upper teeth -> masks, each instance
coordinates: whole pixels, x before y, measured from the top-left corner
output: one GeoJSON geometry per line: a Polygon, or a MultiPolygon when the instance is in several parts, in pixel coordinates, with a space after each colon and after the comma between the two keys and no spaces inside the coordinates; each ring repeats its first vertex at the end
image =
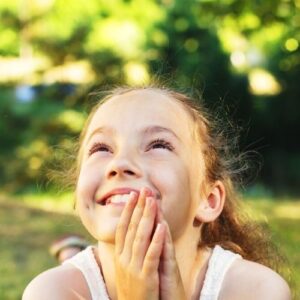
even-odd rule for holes
{"type": "Polygon", "coordinates": [[[129,199],[130,195],[128,194],[125,194],[121,195],[111,195],[113,196],[109,197],[108,202],[113,203],[126,203],[129,199]]]}

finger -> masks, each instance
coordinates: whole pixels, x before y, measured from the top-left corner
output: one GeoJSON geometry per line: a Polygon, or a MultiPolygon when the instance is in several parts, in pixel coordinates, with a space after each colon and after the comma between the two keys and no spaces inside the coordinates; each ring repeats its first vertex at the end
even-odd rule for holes
{"type": "Polygon", "coordinates": [[[170,275],[171,276],[176,270],[177,263],[176,262],[175,249],[173,244],[171,235],[169,227],[166,221],[163,222],[164,226],[165,224],[166,230],[165,237],[162,252],[162,258],[160,266],[161,271],[166,275],[170,275]]]}
{"type": "Polygon", "coordinates": [[[160,263],[160,257],[162,253],[162,250],[164,242],[165,228],[164,224],[159,223],[161,224],[157,224],[154,234],[146,254],[143,265],[143,272],[147,275],[154,274],[152,273],[158,271],[159,261],[160,263]]]}
{"type": "Polygon", "coordinates": [[[159,267],[160,271],[167,272],[165,271],[172,272],[174,266],[176,266],[176,262],[175,249],[173,243],[169,226],[164,217],[162,212],[161,205],[159,205],[158,208],[157,217],[157,221],[160,223],[164,224],[166,231],[163,247],[161,259],[159,267]]]}
{"type": "Polygon", "coordinates": [[[126,235],[131,218],[132,215],[137,202],[138,197],[136,192],[131,192],[130,195],[129,199],[125,206],[123,211],[122,212],[120,219],[117,226],[115,238],[115,246],[116,254],[119,255],[122,253],[124,246],[126,235]]]}
{"type": "Polygon", "coordinates": [[[156,220],[156,224],[163,223],[164,221],[163,213],[162,212],[161,207],[161,203],[159,202],[157,202],[157,209],[156,220]]]}
{"type": "Polygon", "coordinates": [[[158,204],[157,217],[157,222],[160,223],[164,224],[164,225],[166,229],[165,240],[164,242],[163,255],[165,254],[167,258],[171,259],[175,259],[175,250],[173,244],[172,238],[169,226],[163,215],[160,204],[159,206],[158,204]]]}
{"type": "Polygon", "coordinates": [[[144,259],[148,248],[151,241],[151,237],[154,227],[157,208],[156,200],[150,197],[146,197],[146,203],[145,208],[136,233],[133,244],[132,253],[132,257],[131,261],[138,269],[142,268],[144,259]]]}
{"type": "Polygon", "coordinates": [[[126,261],[130,261],[131,259],[133,242],[135,237],[138,226],[142,217],[145,206],[145,202],[146,198],[149,193],[148,189],[143,188],[141,191],[138,201],[136,205],[132,214],[128,228],[126,234],[123,250],[123,257],[126,261]]]}

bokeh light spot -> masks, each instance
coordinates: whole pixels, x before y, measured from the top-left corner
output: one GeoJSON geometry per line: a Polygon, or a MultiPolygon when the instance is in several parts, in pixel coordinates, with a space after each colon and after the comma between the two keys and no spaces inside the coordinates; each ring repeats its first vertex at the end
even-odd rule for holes
{"type": "Polygon", "coordinates": [[[279,83],[273,75],[265,70],[258,68],[251,70],[249,74],[250,90],[252,94],[257,95],[275,95],[281,92],[281,87],[279,83]]]}
{"type": "Polygon", "coordinates": [[[235,51],[231,54],[230,58],[231,62],[234,67],[239,68],[244,67],[246,64],[246,59],[245,54],[241,51],[235,51]]]}
{"type": "Polygon", "coordinates": [[[126,79],[127,83],[132,84],[144,84],[148,83],[150,78],[147,70],[145,65],[138,63],[132,62],[130,62],[125,65],[125,69],[126,79]]]}
{"type": "Polygon", "coordinates": [[[175,23],[175,27],[177,31],[182,32],[186,31],[188,29],[189,25],[188,21],[184,18],[180,18],[176,20],[175,23]]]}
{"type": "Polygon", "coordinates": [[[185,49],[189,52],[194,52],[198,49],[199,45],[199,43],[196,39],[190,38],[191,39],[187,39],[184,44],[185,49]]]}
{"type": "Polygon", "coordinates": [[[299,42],[294,38],[291,38],[287,39],[285,43],[285,47],[288,51],[292,52],[298,49],[299,46],[299,42]]]}

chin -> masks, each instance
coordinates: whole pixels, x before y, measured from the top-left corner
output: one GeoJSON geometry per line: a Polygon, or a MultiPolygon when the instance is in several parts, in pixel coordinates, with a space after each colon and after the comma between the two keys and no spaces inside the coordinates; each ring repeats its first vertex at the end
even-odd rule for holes
{"type": "Polygon", "coordinates": [[[97,241],[101,243],[109,244],[114,245],[115,243],[115,236],[108,235],[106,236],[102,236],[97,238],[97,241]]]}
{"type": "Polygon", "coordinates": [[[92,236],[99,242],[111,244],[115,244],[116,226],[117,228],[116,224],[114,227],[113,224],[109,224],[109,226],[104,226],[102,223],[102,226],[95,230],[91,231],[89,231],[92,236]]]}

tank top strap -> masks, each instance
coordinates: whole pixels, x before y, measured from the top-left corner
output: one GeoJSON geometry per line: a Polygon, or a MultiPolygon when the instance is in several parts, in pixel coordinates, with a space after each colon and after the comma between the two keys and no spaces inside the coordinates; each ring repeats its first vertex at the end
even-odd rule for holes
{"type": "Polygon", "coordinates": [[[63,265],[67,264],[71,264],[80,270],[84,276],[87,283],[93,300],[109,300],[109,296],[108,296],[104,280],[99,267],[96,261],[93,250],[93,246],[88,246],[87,248],[64,262],[63,261],[63,265]]]}
{"type": "Polygon", "coordinates": [[[221,247],[217,245],[214,248],[208,264],[208,268],[205,277],[203,286],[201,292],[200,296],[200,300],[217,300],[220,292],[222,283],[225,277],[225,275],[229,268],[236,259],[241,257],[240,255],[235,253],[228,250],[225,250],[221,247]]]}

